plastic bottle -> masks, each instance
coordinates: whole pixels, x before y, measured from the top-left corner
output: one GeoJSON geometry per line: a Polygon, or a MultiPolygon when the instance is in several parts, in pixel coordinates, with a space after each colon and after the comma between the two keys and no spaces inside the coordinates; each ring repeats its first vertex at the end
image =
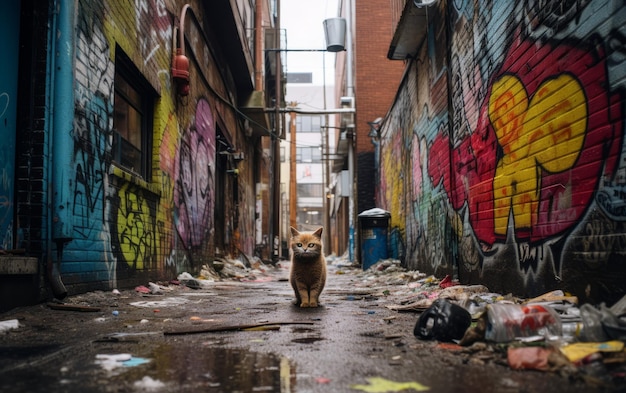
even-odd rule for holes
{"type": "Polygon", "coordinates": [[[485,334],[485,339],[489,341],[498,342],[506,342],[514,340],[517,337],[543,336],[547,337],[552,336],[560,336],[562,332],[561,320],[557,312],[548,306],[531,304],[532,305],[522,305],[503,303],[490,304],[487,308],[487,326],[485,334]]]}

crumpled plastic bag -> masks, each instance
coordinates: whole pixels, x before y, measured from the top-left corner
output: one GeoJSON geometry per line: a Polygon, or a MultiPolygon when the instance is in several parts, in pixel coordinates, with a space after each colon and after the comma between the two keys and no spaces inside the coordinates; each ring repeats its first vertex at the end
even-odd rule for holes
{"type": "Polygon", "coordinates": [[[617,315],[602,302],[599,309],[590,304],[583,304],[580,308],[580,312],[584,327],[580,336],[581,341],[594,342],[602,342],[610,340],[626,340],[626,321],[621,316],[617,315]]]}
{"type": "Polygon", "coordinates": [[[420,315],[414,329],[414,334],[417,338],[425,340],[435,339],[441,341],[451,341],[461,339],[471,324],[471,315],[466,309],[445,299],[436,299],[429,308],[420,315]]]}

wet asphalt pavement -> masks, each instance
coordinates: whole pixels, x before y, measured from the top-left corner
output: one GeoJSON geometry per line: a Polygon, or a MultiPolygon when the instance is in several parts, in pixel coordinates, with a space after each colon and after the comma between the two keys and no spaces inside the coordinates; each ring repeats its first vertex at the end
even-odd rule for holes
{"type": "Polygon", "coordinates": [[[80,306],[82,310],[55,309],[46,304],[20,308],[0,314],[0,321],[18,319],[20,327],[0,334],[0,392],[15,392],[340,392],[430,391],[435,392],[581,392],[620,391],[615,385],[598,385],[571,373],[511,370],[506,363],[505,350],[483,345],[472,349],[415,339],[413,330],[418,314],[392,311],[385,307],[389,299],[374,296],[371,288],[363,287],[355,275],[358,270],[330,267],[326,288],[321,298],[322,306],[315,309],[301,309],[292,305],[293,293],[287,281],[287,266],[269,269],[268,273],[251,281],[219,281],[194,289],[183,286],[171,286],[161,295],[144,295],[132,289],[113,292],[93,292],[65,299],[65,304],[80,306]]]}

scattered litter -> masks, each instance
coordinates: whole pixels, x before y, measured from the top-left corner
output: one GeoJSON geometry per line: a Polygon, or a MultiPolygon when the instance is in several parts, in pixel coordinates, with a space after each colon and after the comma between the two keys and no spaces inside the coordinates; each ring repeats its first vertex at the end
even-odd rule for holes
{"type": "Polygon", "coordinates": [[[445,342],[441,342],[436,346],[439,348],[452,351],[459,351],[463,349],[464,348],[460,345],[452,343],[445,342]]]}
{"type": "Polygon", "coordinates": [[[199,280],[195,279],[192,275],[187,272],[180,273],[177,278],[179,282],[183,285],[192,289],[200,289],[201,287],[201,280],[199,280]]]}
{"type": "Polygon", "coordinates": [[[63,303],[61,304],[49,302],[47,305],[50,308],[54,310],[74,311],[83,312],[100,312],[100,307],[94,307],[82,305],[71,304],[67,304],[63,303]]]}
{"type": "Polygon", "coordinates": [[[95,364],[102,366],[105,370],[110,371],[118,367],[121,367],[123,362],[130,360],[133,356],[130,354],[96,354],[96,360],[95,364]]]}
{"type": "Polygon", "coordinates": [[[123,365],[125,367],[133,367],[148,363],[150,362],[150,359],[143,358],[137,357],[132,357],[129,360],[124,362],[123,365]]]}
{"type": "Polygon", "coordinates": [[[280,326],[276,325],[268,325],[264,326],[258,326],[246,328],[241,329],[241,330],[248,331],[273,331],[280,330],[280,326]]]}
{"type": "Polygon", "coordinates": [[[0,333],[6,332],[13,329],[17,329],[19,327],[19,323],[17,319],[14,319],[10,320],[0,321],[0,333]]]}
{"type": "Polygon", "coordinates": [[[540,347],[509,347],[507,351],[507,358],[509,366],[513,369],[519,370],[522,369],[547,370],[549,369],[549,355],[553,352],[551,349],[540,347]]]}
{"type": "Polygon", "coordinates": [[[425,391],[430,389],[430,388],[417,382],[397,382],[378,377],[367,378],[368,384],[366,385],[362,385],[356,384],[350,385],[350,389],[359,390],[369,393],[398,392],[411,389],[418,391],[425,391]]]}
{"type": "Polygon", "coordinates": [[[394,316],[387,316],[389,317],[385,317],[384,316],[383,321],[389,324],[391,324],[394,319],[395,321],[396,317],[394,316]]]}
{"type": "Polygon", "coordinates": [[[558,315],[551,307],[535,304],[522,305],[498,303],[487,306],[487,318],[488,320],[485,335],[485,340],[496,342],[508,342],[512,341],[517,337],[526,337],[538,335],[547,337],[552,336],[559,336],[562,334],[561,323],[558,315]]]}
{"type": "Polygon", "coordinates": [[[149,282],[148,285],[150,289],[151,294],[161,294],[166,290],[168,290],[167,287],[163,287],[152,282],[149,282]]]}
{"type": "Polygon", "coordinates": [[[217,320],[213,319],[205,319],[197,316],[193,316],[189,318],[192,322],[193,323],[205,323],[214,322],[217,320]]]}
{"type": "Polygon", "coordinates": [[[120,342],[137,341],[137,338],[153,336],[158,335],[162,335],[162,332],[135,332],[131,333],[121,332],[110,334],[101,339],[97,340],[97,342],[120,342]]]}
{"type": "Polygon", "coordinates": [[[143,358],[139,357],[133,357],[131,354],[123,353],[121,354],[100,354],[96,355],[96,359],[95,364],[99,365],[103,368],[108,371],[112,371],[119,367],[133,367],[150,362],[150,359],[143,358]]]}
{"type": "Polygon", "coordinates": [[[138,307],[144,307],[153,308],[162,307],[160,308],[167,307],[174,307],[188,302],[188,299],[181,297],[171,297],[156,301],[141,301],[129,303],[132,305],[138,307]]]}
{"type": "Polygon", "coordinates": [[[135,291],[139,293],[148,294],[150,293],[150,289],[148,287],[144,286],[137,286],[135,289],[135,291]]]}
{"type": "Polygon", "coordinates": [[[119,311],[115,310],[113,310],[112,313],[113,316],[119,316],[119,311]]]}
{"type": "Polygon", "coordinates": [[[414,329],[414,335],[419,338],[424,340],[435,339],[442,341],[449,341],[461,339],[471,324],[471,315],[464,308],[445,299],[439,299],[434,302],[430,308],[420,315],[414,329]]]}
{"type": "Polygon", "coordinates": [[[152,391],[161,389],[165,387],[165,383],[154,379],[148,376],[144,376],[141,380],[133,382],[136,389],[147,391],[152,391]]]}
{"type": "Polygon", "coordinates": [[[443,280],[439,283],[439,287],[443,289],[454,286],[459,285],[459,284],[458,280],[453,280],[450,275],[446,275],[443,280]]]}
{"type": "Polygon", "coordinates": [[[580,361],[590,355],[600,352],[622,352],[624,348],[624,343],[620,341],[607,341],[609,342],[595,343],[584,343],[582,342],[570,344],[560,348],[561,351],[571,362],[575,363],[580,361]]]}
{"type": "Polygon", "coordinates": [[[565,301],[572,304],[578,304],[578,298],[574,296],[569,296],[565,294],[562,290],[555,290],[534,298],[529,299],[523,302],[526,304],[531,303],[546,302],[565,301]]]}
{"type": "Polygon", "coordinates": [[[275,387],[273,386],[256,386],[252,388],[252,392],[271,392],[275,390],[275,387]]]}
{"type": "MultiPolygon", "coordinates": [[[[416,271],[406,271],[394,260],[381,260],[363,272],[356,269],[352,293],[335,293],[345,295],[347,300],[358,300],[354,293],[362,292],[376,298],[383,298],[387,309],[398,312],[416,312],[418,316],[413,333],[419,339],[435,339],[439,341],[438,348],[458,351],[459,356],[468,356],[468,361],[483,364],[488,361],[500,363],[504,361],[513,369],[527,369],[557,372],[565,375],[580,373],[584,380],[590,372],[606,378],[624,378],[626,366],[626,351],[623,346],[626,341],[626,296],[612,306],[584,304],[579,306],[579,299],[564,291],[557,289],[529,299],[518,298],[511,294],[493,293],[484,285],[461,285],[453,276],[445,276],[442,280],[416,271]],[[442,300],[454,305],[463,317],[455,321],[440,309],[442,300]],[[453,339],[447,329],[458,329],[453,339]]],[[[348,270],[342,268],[342,273],[347,274],[348,270]]]]}

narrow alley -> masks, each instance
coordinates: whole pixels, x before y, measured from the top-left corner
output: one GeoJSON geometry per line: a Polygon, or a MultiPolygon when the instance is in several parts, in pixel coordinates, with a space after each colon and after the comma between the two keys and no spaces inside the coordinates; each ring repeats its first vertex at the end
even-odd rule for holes
{"type": "Polygon", "coordinates": [[[203,280],[183,275],[169,283],[153,283],[133,289],[109,292],[97,291],[69,297],[62,303],[50,303],[18,308],[0,315],[0,321],[16,320],[17,326],[0,333],[0,392],[119,392],[142,391],[171,392],[378,392],[414,391],[451,392],[567,392],[618,391],[620,386],[605,378],[571,367],[560,367],[548,371],[514,370],[507,365],[506,346],[478,342],[466,347],[450,343],[417,339],[412,333],[419,313],[401,311],[390,305],[397,304],[420,282],[418,273],[399,270],[381,275],[337,263],[329,264],[328,286],[322,295],[322,306],[315,309],[300,309],[292,304],[293,294],[288,282],[288,263],[280,262],[276,267],[263,265],[233,279],[203,280]]]}

